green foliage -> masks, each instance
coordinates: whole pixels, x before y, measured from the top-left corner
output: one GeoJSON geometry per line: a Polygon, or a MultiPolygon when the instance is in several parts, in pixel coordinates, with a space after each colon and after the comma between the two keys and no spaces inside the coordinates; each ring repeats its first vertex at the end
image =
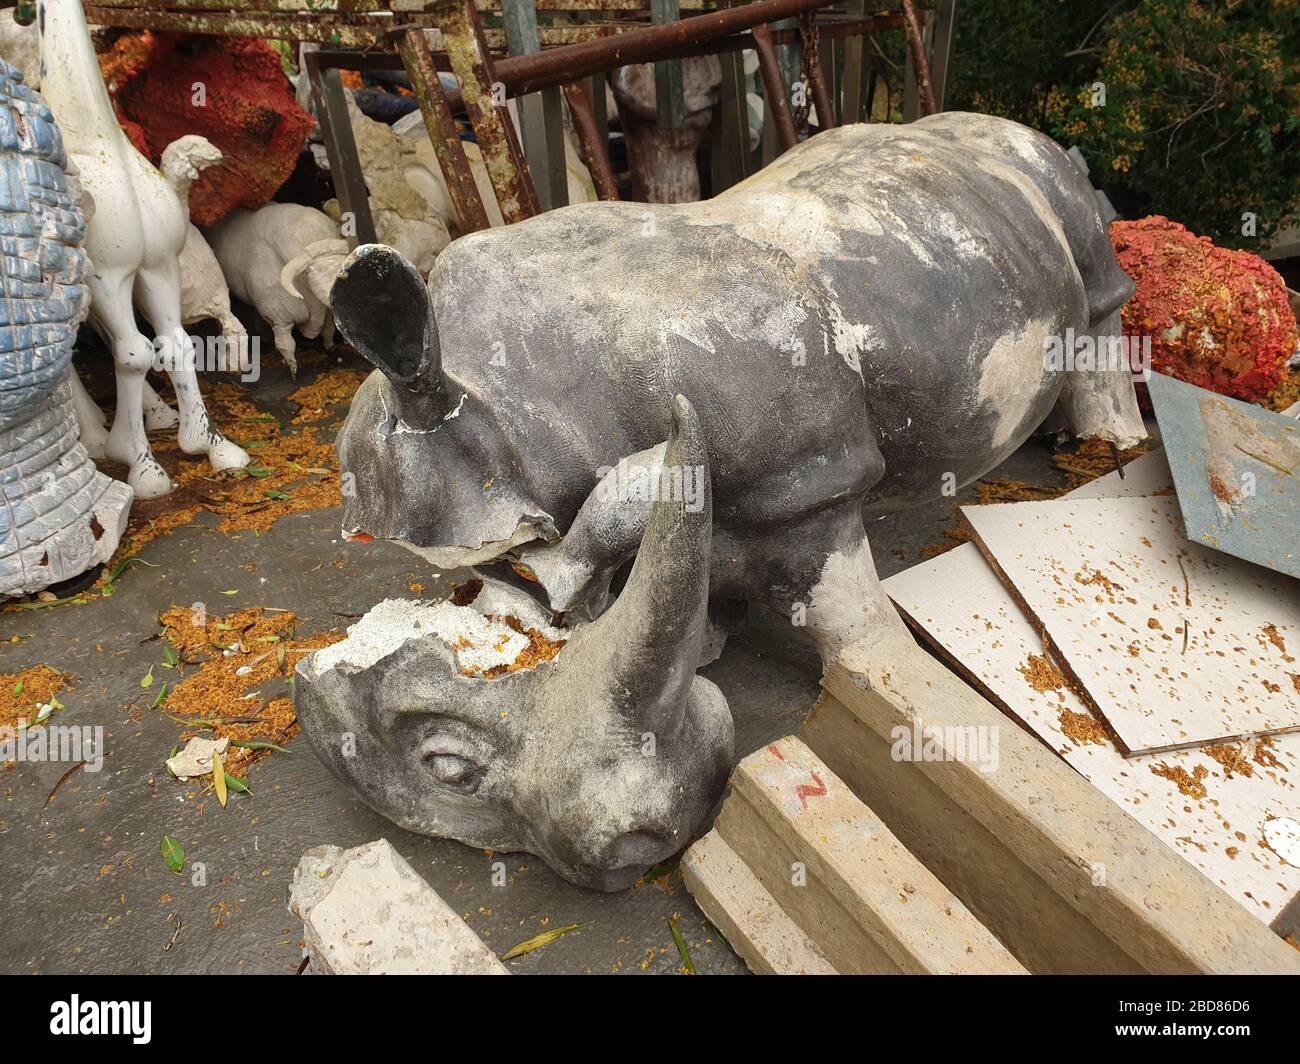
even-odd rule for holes
{"type": "Polygon", "coordinates": [[[1110,0],[960,0],[957,6],[957,28],[947,104],[951,108],[993,114],[1046,130],[1048,97],[1057,84],[1081,84],[1097,66],[1096,43],[1110,17],[1135,4],[1136,0],[1117,3],[1110,0]]]}
{"type": "Polygon", "coordinates": [[[971,0],[960,9],[952,105],[1004,115],[1045,130],[1067,145],[1078,144],[1093,169],[1092,176],[1128,214],[1162,213],[1225,245],[1254,247],[1300,216],[1300,0],[1125,0],[1111,4],[1078,0],[1038,4],[1016,0],[971,0]],[[1244,231],[1247,213],[1253,215],[1255,232],[1244,231]]]}

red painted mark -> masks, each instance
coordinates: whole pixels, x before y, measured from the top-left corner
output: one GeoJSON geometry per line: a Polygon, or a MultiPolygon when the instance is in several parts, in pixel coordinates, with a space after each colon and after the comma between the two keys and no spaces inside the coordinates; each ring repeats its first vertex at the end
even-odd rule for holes
{"type": "Polygon", "coordinates": [[[785,761],[785,759],[779,750],[775,745],[770,745],[768,748],[769,752],[773,754],[778,760],[785,761]]]}
{"type": "Polygon", "coordinates": [[[801,807],[806,808],[807,804],[807,798],[824,796],[827,792],[827,788],[817,773],[814,772],[810,774],[818,786],[814,787],[806,784],[799,785],[796,789],[796,795],[799,799],[801,803],[801,807]]]}

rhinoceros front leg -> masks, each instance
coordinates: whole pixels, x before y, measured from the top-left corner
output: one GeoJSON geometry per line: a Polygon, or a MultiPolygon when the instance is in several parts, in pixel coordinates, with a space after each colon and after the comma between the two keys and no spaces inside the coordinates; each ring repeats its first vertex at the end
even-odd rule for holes
{"type": "Polygon", "coordinates": [[[854,498],[835,508],[812,515],[779,536],[764,541],[763,548],[767,563],[766,571],[778,575],[765,594],[768,604],[789,616],[794,625],[808,628],[825,664],[835,660],[846,647],[855,644],[877,644],[907,630],[880,584],[862,518],[860,498],[854,498]]]}
{"type": "Polygon", "coordinates": [[[1134,388],[1133,377],[1122,332],[1119,309],[1100,319],[1090,337],[1076,337],[1076,350],[1066,353],[1073,357],[1065,365],[1064,382],[1058,403],[1075,437],[1096,437],[1124,448],[1132,447],[1147,436],[1134,388]]]}
{"type": "Polygon", "coordinates": [[[618,570],[637,553],[656,500],[664,492],[665,443],[625,457],[602,477],[593,491],[583,503],[564,538],[555,544],[524,547],[517,556],[545,589],[552,609],[591,620],[603,613],[608,604],[610,584],[618,570]]]}

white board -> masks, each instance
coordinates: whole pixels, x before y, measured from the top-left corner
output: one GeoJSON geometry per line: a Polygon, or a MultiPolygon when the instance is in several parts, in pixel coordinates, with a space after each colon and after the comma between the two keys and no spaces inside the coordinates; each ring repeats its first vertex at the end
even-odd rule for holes
{"type": "Polygon", "coordinates": [[[1062,499],[962,508],[977,544],[1040,631],[1046,631],[1077,691],[1113,728],[1126,755],[1159,752],[1300,728],[1300,588],[1295,580],[1185,540],[1177,498],[1169,496],[1139,498],[1062,499]]]}

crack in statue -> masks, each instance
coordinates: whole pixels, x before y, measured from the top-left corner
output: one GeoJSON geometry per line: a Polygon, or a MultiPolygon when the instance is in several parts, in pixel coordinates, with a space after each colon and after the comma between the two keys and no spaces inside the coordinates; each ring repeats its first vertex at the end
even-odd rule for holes
{"type": "Polygon", "coordinates": [[[947,495],[1009,456],[1059,403],[1075,432],[1129,446],[1145,435],[1129,375],[1122,366],[1068,373],[1044,356],[1055,337],[1119,335],[1119,310],[1134,288],[1116,261],[1087,178],[1051,139],[1014,123],[981,115],[941,114],[909,125],[853,125],[819,134],[712,201],[683,205],[581,204],[457,240],[444,251],[427,283],[390,248],[359,247],[338,277],[331,298],[339,329],[377,369],[358,391],[337,448],[356,489],[344,498],[344,536],[399,540],[443,568],[509,559],[543,588],[553,609],[580,623],[553,661],[492,678],[464,679],[440,639],[411,641],[367,670],[299,671],[300,719],[318,751],[378,809],[409,828],[500,849],[528,848],[575,882],[613,890],[690,839],[719,798],[732,751],[724,701],[695,673],[709,604],[759,601],[804,622],[827,661],[851,643],[879,642],[902,626],[877,580],[864,522],[947,495]],[[419,765],[418,750],[440,715],[473,716],[487,738],[473,795],[419,765]],[[684,471],[697,465],[712,474],[708,506],[689,512],[684,471]],[[655,735],[653,766],[630,760],[642,732],[655,735]],[[634,575],[616,598],[610,584],[635,556],[634,575]],[[358,736],[355,757],[336,756],[342,732],[358,736]],[[628,491],[637,476],[662,486],[668,491],[628,491]]]}

